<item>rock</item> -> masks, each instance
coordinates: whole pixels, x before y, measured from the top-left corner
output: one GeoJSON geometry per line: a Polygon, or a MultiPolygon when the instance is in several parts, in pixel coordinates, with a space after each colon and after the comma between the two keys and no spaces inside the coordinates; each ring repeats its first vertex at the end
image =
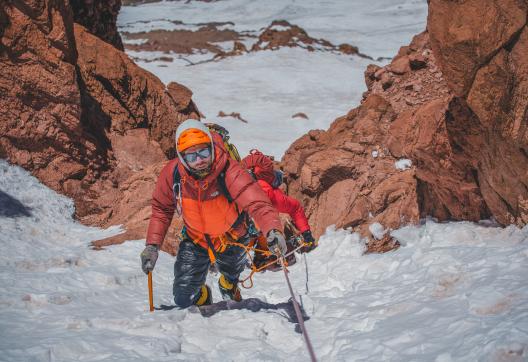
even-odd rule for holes
{"type": "Polygon", "coordinates": [[[282,164],[287,176],[289,192],[303,202],[315,234],[320,235],[328,225],[353,228],[365,236],[371,235],[368,226],[377,221],[390,230],[431,215],[438,220],[463,220],[478,221],[492,217],[503,225],[514,224],[521,226],[528,224],[528,101],[526,95],[528,88],[528,31],[526,25],[527,6],[523,2],[464,1],[431,0],[427,32],[415,36],[409,47],[402,47],[388,69],[369,67],[365,73],[368,91],[364,93],[361,105],[335,120],[327,131],[319,131],[315,137],[303,136],[293,144],[284,155],[282,164]],[[395,161],[402,158],[412,160],[413,167],[405,170],[396,170],[395,161]],[[391,72],[397,74],[387,91],[391,72]],[[376,150],[378,158],[363,150],[376,150]]]}
{"type": "MultiPolygon", "coordinates": [[[[141,170],[132,174],[126,181],[121,183],[116,193],[119,197],[115,200],[115,204],[112,209],[112,213],[105,221],[105,225],[121,225],[125,231],[121,234],[115,236],[92,242],[92,246],[97,249],[110,245],[119,244],[127,240],[136,240],[145,238],[151,214],[151,195],[158,176],[166,162],[162,161],[146,166],[141,170]]],[[[174,217],[163,245],[162,250],[174,256],[177,252],[179,243],[179,237],[178,233],[182,226],[182,218],[174,217]]]]}
{"type": "Polygon", "coordinates": [[[226,113],[222,111],[219,111],[218,115],[217,113],[217,117],[231,117],[239,120],[243,122],[244,123],[248,123],[248,121],[241,116],[239,112],[236,112],[226,113]]]}
{"type": "Polygon", "coordinates": [[[91,33],[103,40],[113,45],[118,49],[124,51],[122,40],[117,29],[117,16],[121,6],[121,0],[91,0],[87,1],[81,0],[70,0],[70,4],[73,12],[74,22],[83,26],[91,33]]]}
{"type": "Polygon", "coordinates": [[[382,74],[380,81],[383,89],[385,90],[389,88],[390,88],[394,81],[394,78],[387,72],[386,72],[382,74]]]}
{"type": "Polygon", "coordinates": [[[80,181],[97,170],[105,169],[108,165],[108,149],[102,140],[94,139],[81,123],[81,97],[75,68],[77,56],[71,9],[62,2],[43,3],[35,2],[24,6],[1,6],[0,17],[4,17],[0,33],[3,50],[0,54],[0,132],[0,154],[14,164],[19,165],[30,171],[45,184],[55,190],[63,192],[62,186],[70,177],[80,181]],[[63,168],[68,170],[67,174],[62,173],[63,168]],[[42,22],[51,26],[41,26],[42,22]]]}
{"type": "Polygon", "coordinates": [[[192,103],[192,97],[193,93],[191,90],[184,86],[175,82],[170,82],[167,86],[167,92],[174,102],[177,110],[182,111],[188,108],[189,106],[194,107],[192,103]]]}
{"type": "MultiPolygon", "coordinates": [[[[160,144],[167,157],[173,157],[173,134],[178,124],[188,118],[199,118],[197,109],[190,99],[193,93],[185,87],[172,82],[168,90],[157,77],[134,64],[125,53],[115,50],[112,46],[89,33],[80,25],[75,24],[75,37],[77,42],[83,45],[78,48],[78,68],[83,83],[81,87],[84,95],[83,100],[86,108],[96,108],[100,111],[97,117],[105,119],[110,130],[122,134],[129,129],[142,128],[150,128],[150,136],[160,144]],[[101,58],[99,54],[106,54],[101,58]]],[[[90,120],[89,123],[97,124],[98,120],[90,120]]],[[[91,117],[94,112],[89,112],[85,117],[91,117]]]]}
{"type": "Polygon", "coordinates": [[[513,223],[524,226],[528,221],[528,214],[524,200],[528,200],[528,174],[524,171],[528,162],[528,100],[525,95],[528,88],[528,61],[526,57],[528,50],[528,32],[526,24],[528,11],[528,4],[509,0],[501,2],[487,1],[467,1],[462,4],[455,4],[447,1],[431,0],[429,12],[431,39],[434,53],[449,87],[461,99],[456,102],[459,125],[457,131],[463,151],[476,167],[483,197],[494,217],[502,224],[513,223]],[[473,15],[462,22],[460,16],[445,16],[454,10],[473,15]]]}
{"type": "Polygon", "coordinates": [[[387,69],[384,67],[382,68],[380,68],[376,70],[374,74],[374,78],[377,80],[380,80],[382,75],[385,73],[386,73],[387,69]]]}
{"type": "Polygon", "coordinates": [[[402,56],[398,58],[397,58],[391,62],[390,67],[390,71],[396,74],[401,75],[406,73],[410,71],[411,69],[408,56],[402,56]]]}
{"type": "Polygon", "coordinates": [[[292,118],[298,118],[309,119],[309,118],[306,114],[302,112],[299,112],[297,113],[293,115],[292,114],[292,118]]]}
{"type": "Polygon", "coordinates": [[[356,54],[360,53],[359,52],[358,48],[349,44],[341,44],[338,46],[338,50],[344,54],[352,55],[356,54]]]}
{"type": "Polygon", "coordinates": [[[364,73],[365,81],[366,84],[369,91],[371,87],[375,80],[380,78],[376,78],[375,74],[382,68],[377,65],[373,64],[371,64],[367,66],[367,68],[364,73]]]}
{"type": "Polygon", "coordinates": [[[305,46],[309,46],[316,43],[316,40],[308,36],[305,30],[296,25],[293,25],[284,20],[275,20],[261,33],[257,42],[252,47],[252,51],[267,49],[277,49],[281,47],[295,47],[302,43],[305,46]]]}
{"type": "Polygon", "coordinates": [[[470,0],[462,2],[455,2],[447,0],[430,0],[429,5],[429,10],[427,27],[431,36],[431,46],[440,67],[448,82],[449,86],[457,96],[467,96],[473,80],[478,69],[490,60],[497,51],[515,41],[522,28],[526,26],[526,21],[528,10],[528,5],[525,1],[509,0],[498,1],[484,0],[470,0]]]}
{"type": "Polygon", "coordinates": [[[411,70],[417,70],[425,68],[427,65],[426,57],[424,55],[420,54],[413,54],[409,56],[409,61],[411,70]]]}
{"type": "Polygon", "coordinates": [[[242,43],[238,41],[235,41],[234,43],[233,52],[240,54],[247,53],[248,51],[245,45],[242,43]]]}
{"type": "Polygon", "coordinates": [[[365,254],[378,253],[385,253],[399,248],[400,244],[397,240],[393,238],[387,233],[382,239],[378,239],[372,238],[369,239],[366,245],[366,249],[365,254]]]}

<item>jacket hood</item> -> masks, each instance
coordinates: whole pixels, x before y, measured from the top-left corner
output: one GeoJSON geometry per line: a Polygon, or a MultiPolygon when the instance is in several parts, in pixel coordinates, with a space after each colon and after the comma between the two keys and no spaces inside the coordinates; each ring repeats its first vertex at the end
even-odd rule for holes
{"type": "MultiPolygon", "coordinates": [[[[211,183],[212,181],[216,180],[228,161],[229,157],[227,151],[225,150],[221,136],[214,132],[210,132],[213,141],[212,143],[213,155],[210,173],[202,179],[199,180],[202,182],[207,182],[211,183]]],[[[180,156],[180,163],[184,168],[182,171],[181,167],[179,170],[181,175],[185,174],[191,177],[191,171],[186,164],[180,156]]]]}
{"type": "MultiPolygon", "coordinates": [[[[211,145],[212,161],[212,166],[214,166],[215,160],[215,148],[212,135],[208,127],[204,124],[199,121],[192,119],[188,119],[181,123],[178,127],[176,131],[175,138],[175,144],[178,145],[178,140],[181,134],[185,131],[189,129],[197,129],[207,134],[210,140],[211,145]]],[[[177,147],[176,146],[176,151],[181,164],[185,167],[186,170],[190,171],[189,167],[183,158],[177,147]]]]}

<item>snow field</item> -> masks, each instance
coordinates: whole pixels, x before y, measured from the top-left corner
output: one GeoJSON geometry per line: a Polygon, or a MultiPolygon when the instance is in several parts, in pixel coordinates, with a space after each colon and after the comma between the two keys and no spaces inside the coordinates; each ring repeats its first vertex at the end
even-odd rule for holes
{"type": "MultiPolygon", "coordinates": [[[[292,142],[312,129],[326,129],[332,121],[358,105],[365,90],[364,72],[368,64],[377,62],[359,57],[329,52],[309,52],[300,48],[283,48],[276,51],[265,51],[189,66],[189,62],[197,63],[213,59],[213,53],[200,52],[190,55],[156,52],[127,51],[137,64],[155,74],[166,84],[174,80],[193,90],[193,99],[202,113],[206,116],[205,121],[221,124],[229,130],[241,154],[245,155],[255,147],[279,160],[292,142]],[[227,113],[238,112],[248,123],[230,117],[222,118],[216,117],[220,111],[227,113]],[[171,56],[174,62],[151,60],[162,56],[171,56]],[[291,118],[299,112],[306,114],[310,119],[291,118]]],[[[118,25],[121,31],[136,32],[154,30],[197,29],[209,22],[232,22],[221,27],[257,35],[274,20],[287,20],[302,27],[311,37],[327,39],[335,44],[346,43],[359,47],[360,51],[373,57],[394,57],[400,46],[408,44],[414,35],[424,30],[428,3],[424,0],[388,0],[368,1],[364,0],[320,2],[315,0],[291,1],[276,0],[262,1],[233,0],[208,3],[173,1],[123,7],[119,14],[118,25]]],[[[244,42],[249,49],[257,39],[248,38],[244,42]]],[[[232,42],[228,42],[221,47],[228,49],[232,48],[232,42]]]]}
{"type": "Polygon", "coordinates": [[[301,1],[289,0],[271,0],[261,1],[232,0],[208,3],[202,2],[192,2],[170,1],[122,7],[118,17],[119,30],[134,33],[159,29],[168,30],[196,30],[206,23],[215,22],[230,22],[234,25],[226,24],[219,29],[232,29],[238,32],[248,32],[256,34],[276,20],[286,20],[301,27],[312,37],[325,39],[337,45],[347,43],[359,47],[360,51],[375,58],[382,57],[392,58],[397,52],[400,46],[409,43],[413,35],[425,30],[425,21],[427,14],[427,0],[381,0],[371,1],[363,0],[331,1],[305,0],[301,1]]]}
{"type": "MultiPolygon", "coordinates": [[[[3,292],[0,298],[0,350],[5,361],[91,361],[256,360],[269,361],[284,360],[305,361],[308,357],[303,340],[282,310],[225,310],[205,319],[195,309],[148,312],[147,279],[140,269],[139,254],[143,248],[143,241],[132,241],[96,252],[88,248],[88,241],[120,232],[118,228],[103,230],[82,226],[71,220],[72,202],[41,185],[25,171],[0,161],[0,189],[30,208],[32,216],[0,219],[2,252],[0,256],[0,286],[3,292]]],[[[307,266],[302,256],[290,270],[290,279],[310,319],[305,322],[317,355],[323,361],[383,360],[414,361],[526,360],[528,344],[528,286],[525,281],[528,267],[528,228],[499,228],[465,222],[440,224],[427,220],[423,225],[406,227],[391,232],[403,245],[399,250],[382,255],[363,255],[364,244],[358,234],[330,227],[320,240],[320,247],[306,256],[307,266]]],[[[243,291],[244,298],[257,298],[274,305],[288,301],[289,295],[282,272],[255,275],[255,288],[243,291]]],[[[174,258],[161,252],[154,274],[155,305],[172,305],[172,267],[174,258]]],[[[207,277],[216,302],[220,300],[216,275],[207,277]]]]}
{"type": "MultiPolygon", "coordinates": [[[[359,103],[362,93],[365,89],[363,71],[371,61],[356,57],[321,52],[308,54],[306,50],[285,48],[275,51],[264,51],[226,59],[219,62],[204,63],[197,66],[183,66],[176,63],[137,61],[140,66],[154,73],[165,83],[176,81],[189,87],[193,92],[193,99],[202,113],[206,116],[204,121],[217,123],[227,128],[241,155],[246,156],[253,147],[280,159],[290,143],[311,129],[326,128],[331,121],[342,115],[359,103]],[[230,117],[226,118],[216,117],[220,110],[226,113],[238,112],[248,123],[230,117]],[[292,118],[298,112],[304,112],[310,119],[292,118]],[[166,67],[158,67],[160,63],[170,64],[166,67]]],[[[129,52],[133,57],[138,53],[129,52]]]]}

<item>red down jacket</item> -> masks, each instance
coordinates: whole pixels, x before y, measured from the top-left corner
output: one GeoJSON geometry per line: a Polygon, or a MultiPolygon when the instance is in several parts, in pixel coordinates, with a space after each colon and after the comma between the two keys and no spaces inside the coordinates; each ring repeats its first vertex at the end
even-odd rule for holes
{"type": "Polygon", "coordinates": [[[208,245],[205,239],[206,234],[210,236],[215,250],[221,250],[222,244],[222,238],[228,231],[239,236],[246,234],[246,227],[243,222],[231,230],[239,214],[237,210],[246,211],[259,226],[259,228],[265,235],[272,229],[283,231],[278,213],[262,189],[239,163],[230,159],[219,135],[212,131],[215,151],[215,156],[211,172],[203,180],[198,180],[191,176],[178,159],[170,161],[162,170],[158,178],[152,201],[152,215],[150,220],[146,239],[148,244],[162,244],[175,211],[175,198],[173,192],[173,170],[177,166],[181,177],[181,196],[182,216],[188,235],[197,243],[207,249],[208,245]],[[218,183],[218,177],[229,160],[229,164],[225,173],[225,185],[234,202],[229,203],[218,183]]]}
{"type": "Polygon", "coordinates": [[[303,208],[298,200],[292,197],[287,196],[283,191],[277,188],[273,188],[270,184],[263,180],[257,180],[258,183],[264,192],[265,192],[275,208],[281,213],[289,214],[292,219],[294,224],[300,233],[310,230],[309,224],[303,208]]]}

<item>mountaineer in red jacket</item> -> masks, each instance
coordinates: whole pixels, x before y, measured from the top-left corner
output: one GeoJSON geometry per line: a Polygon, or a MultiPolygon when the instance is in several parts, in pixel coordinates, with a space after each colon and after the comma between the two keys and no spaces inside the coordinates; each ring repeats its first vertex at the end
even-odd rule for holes
{"type": "Polygon", "coordinates": [[[210,304],[212,300],[211,290],[205,283],[210,263],[216,263],[220,272],[219,287],[224,299],[241,300],[238,278],[245,266],[246,256],[244,249],[238,246],[227,244],[234,241],[246,245],[250,242],[246,222],[248,214],[259,226],[265,236],[269,247],[275,254],[286,253],[286,244],[283,233],[283,228],[277,211],[259,186],[238,162],[231,161],[220,136],[197,120],[187,120],[179,126],[176,133],[177,159],[170,161],[163,169],[158,178],[152,201],[152,214],[149,224],[146,240],[146,246],[141,255],[142,270],[146,273],[153,271],[158,255],[158,251],[163,241],[175,211],[182,216],[184,223],[182,237],[174,267],[174,277],[173,291],[175,303],[180,309],[194,304],[199,305],[210,304]]]}
{"type": "MultiPolygon", "coordinates": [[[[282,172],[274,170],[273,161],[267,156],[256,150],[252,150],[249,155],[242,160],[242,164],[254,177],[259,185],[266,194],[276,209],[281,213],[289,214],[295,226],[302,235],[305,243],[309,244],[301,249],[300,252],[309,252],[317,247],[317,243],[312,235],[308,221],[303,208],[298,200],[285,194],[279,187],[282,183],[282,172]]],[[[267,263],[271,260],[265,258],[262,254],[257,253],[254,260],[255,266],[259,266],[267,263]]],[[[267,250],[266,238],[260,236],[257,240],[259,249],[267,250]]],[[[257,221],[256,225],[260,226],[257,221]]]]}

